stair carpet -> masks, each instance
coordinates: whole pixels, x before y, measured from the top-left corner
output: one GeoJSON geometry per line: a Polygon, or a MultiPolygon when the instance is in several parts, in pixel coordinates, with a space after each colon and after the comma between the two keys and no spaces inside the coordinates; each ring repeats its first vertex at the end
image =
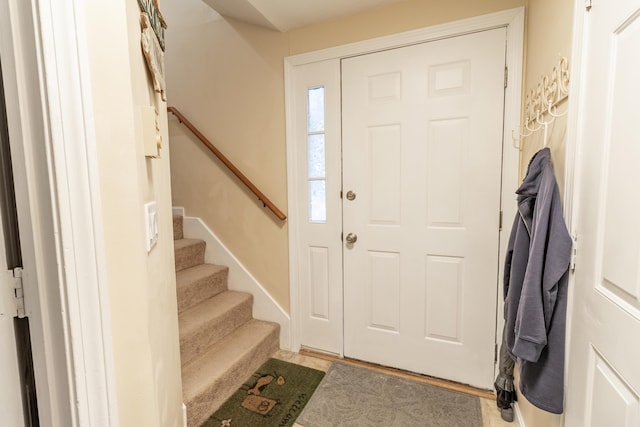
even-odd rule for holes
{"type": "Polygon", "coordinates": [[[279,347],[279,324],[252,319],[252,294],[227,290],[228,267],[204,263],[205,241],[184,238],[182,216],[174,216],[174,236],[181,361],[182,371],[183,399],[187,408],[187,427],[198,427],[233,394],[279,347]]]}

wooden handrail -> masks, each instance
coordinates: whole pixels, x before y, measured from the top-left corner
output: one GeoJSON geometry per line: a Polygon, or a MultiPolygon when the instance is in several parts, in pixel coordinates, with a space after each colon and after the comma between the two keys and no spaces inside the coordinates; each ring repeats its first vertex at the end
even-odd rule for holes
{"type": "Polygon", "coordinates": [[[216,148],[199,130],[174,107],[170,106],[166,110],[176,116],[180,122],[184,124],[224,165],[244,184],[257,196],[258,200],[262,202],[264,206],[268,208],[282,221],[286,220],[287,216],[257,188],[239,169],[216,148]]]}

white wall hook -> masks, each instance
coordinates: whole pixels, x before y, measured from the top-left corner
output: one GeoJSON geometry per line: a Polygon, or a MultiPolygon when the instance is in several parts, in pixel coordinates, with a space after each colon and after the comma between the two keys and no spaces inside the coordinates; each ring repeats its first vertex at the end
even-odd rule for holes
{"type": "Polygon", "coordinates": [[[550,76],[542,76],[535,89],[532,88],[527,94],[524,109],[524,124],[523,129],[517,131],[519,136],[516,138],[515,134],[516,130],[512,130],[512,138],[514,142],[514,147],[520,149],[522,140],[541,129],[544,129],[544,145],[546,148],[548,141],[548,127],[559,117],[565,116],[568,112],[558,113],[556,106],[568,98],[569,78],[569,72],[568,61],[566,57],[561,57],[559,63],[553,67],[550,76]]]}

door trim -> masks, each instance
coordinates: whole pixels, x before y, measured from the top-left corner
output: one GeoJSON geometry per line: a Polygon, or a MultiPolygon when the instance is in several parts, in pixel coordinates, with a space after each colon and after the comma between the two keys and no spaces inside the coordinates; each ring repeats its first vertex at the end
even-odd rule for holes
{"type": "Polygon", "coordinates": [[[65,307],[64,330],[69,346],[65,355],[70,371],[70,389],[72,417],[78,425],[109,425],[118,423],[110,311],[104,252],[102,211],[95,136],[93,132],[93,107],[89,63],[87,56],[85,11],[82,2],[75,0],[58,1],[51,4],[47,1],[39,0],[37,4],[39,19],[37,32],[40,36],[42,55],[39,59],[41,71],[46,82],[46,90],[42,94],[46,106],[45,121],[48,125],[46,139],[51,151],[50,172],[55,178],[51,196],[55,206],[57,221],[54,225],[59,235],[56,243],[58,260],[64,267],[60,274],[61,299],[65,307]]]}
{"type": "MultiPolygon", "coordinates": [[[[292,352],[300,349],[299,274],[298,266],[299,262],[298,256],[300,244],[298,231],[302,221],[306,216],[305,212],[300,212],[296,198],[298,191],[298,183],[301,179],[296,163],[298,152],[294,136],[294,76],[296,67],[316,62],[376,52],[382,50],[396,48],[499,27],[507,27],[507,36],[506,61],[509,71],[509,83],[505,91],[505,106],[503,136],[503,162],[501,204],[505,218],[513,218],[515,211],[514,195],[517,185],[519,150],[513,146],[511,138],[511,129],[519,129],[520,120],[524,30],[524,8],[520,7],[494,13],[368,40],[288,57],[284,60],[287,167],[287,176],[289,223],[289,264],[291,327],[292,352]]],[[[499,271],[503,271],[507,244],[510,232],[511,222],[506,220],[500,238],[499,271]]],[[[497,314],[502,312],[503,303],[498,286],[496,290],[497,308],[496,337],[503,327],[503,318],[497,314]]]]}
{"type": "MultiPolygon", "coordinates": [[[[576,225],[578,198],[581,182],[575,179],[576,170],[579,163],[577,153],[582,139],[582,116],[580,112],[584,110],[584,93],[586,89],[583,85],[583,65],[587,59],[584,49],[588,47],[588,41],[584,40],[586,21],[588,17],[584,2],[580,0],[575,0],[574,7],[573,30],[571,52],[571,86],[568,100],[567,133],[565,145],[565,157],[563,210],[567,228],[574,241],[574,251],[577,244],[576,225]]],[[[575,275],[573,272],[569,275],[568,288],[566,322],[565,367],[564,371],[565,395],[565,411],[561,418],[566,425],[579,425],[581,414],[575,413],[567,394],[573,388],[570,379],[569,362],[571,361],[573,342],[572,338],[574,329],[579,328],[580,324],[574,324],[575,275]]]]}
{"type": "Polygon", "coordinates": [[[114,425],[118,424],[107,287],[102,239],[100,196],[94,136],[91,130],[93,115],[86,48],[86,29],[83,5],[76,0],[44,1],[0,0],[0,27],[3,31],[2,48],[6,84],[7,111],[11,140],[24,267],[25,304],[30,321],[40,425],[114,425]]]}
{"type": "MultiPolygon", "coordinates": [[[[580,163],[579,151],[583,141],[583,128],[585,105],[585,94],[588,90],[584,74],[589,75],[586,67],[589,44],[589,40],[584,37],[589,28],[589,11],[583,0],[574,0],[573,26],[571,52],[571,84],[568,101],[567,131],[565,153],[565,160],[563,212],[568,230],[574,240],[574,251],[579,243],[576,228],[580,206],[581,180],[576,178],[576,172],[580,163]]],[[[563,425],[572,426],[582,425],[584,415],[574,408],[573,402],[578,399],[569,399],[570,393],[580,394],[585,390],[573,390],[574,386],[571,382],[569,366],[573,356],[575,331],[583,326],[574,321],[578,309],[575,305],[575,271],[569,274],[567,303],[564,382],[565,386],[565,410],[561,417],[563,425]]]]}

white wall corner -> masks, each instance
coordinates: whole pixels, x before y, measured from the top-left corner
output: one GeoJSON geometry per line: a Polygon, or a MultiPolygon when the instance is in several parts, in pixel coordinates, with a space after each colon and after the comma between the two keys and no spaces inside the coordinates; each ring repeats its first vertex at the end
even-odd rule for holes
{"type": "Polygon", "coordinates": [[[271,321],[280,324],[280,349],[291,350],[291,318],[246,268],[229,250],[206,224],[200,218],[192,217],[183,217],[183,232],[185,237],[203,239],[206,243],[205,262],[228,266],[229,270],[229,277],[228,288],[232,290],[251,293],[254,299],[253,308],[253,316],[257,319],[271,321]]]}

